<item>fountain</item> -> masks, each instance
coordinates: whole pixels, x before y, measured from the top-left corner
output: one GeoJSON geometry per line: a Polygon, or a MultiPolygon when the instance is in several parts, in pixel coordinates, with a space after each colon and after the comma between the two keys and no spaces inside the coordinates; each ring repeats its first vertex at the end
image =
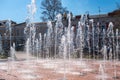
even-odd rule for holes
{"type": "Polygon", "coordinates": [[[38,62],[39,58],[39,43],[37,38],[36,40],[36,62],[38,62]]]}
{"type": "Polygon", "coordinates": [[[61,39],[61,43],[62,51],[61,51],[63,54],[63,58],[64,62],[63,60],[64,64],[63,62],[64,66],[64,78],[61,80],[66,80],[66,62],[67,50],[66,37],[63,35],[61,39]]]}
{"type": "Polygon", "coordinates": [[[52,46],[53,42],[52,44],[53,40],[53,33],[52,22],[50,21],[47,22],[48,29],[46,39],[47,37],[46,41],[47,47],[47,53],[49,58],[52,57],[51,53],[52,55],[52,50],[53,44],[52,46]]]}
{"type": "Polygon", "coordinates": [[[11,22],[11,21],[9,18],[6,23],[6,33],[8,37],[9,35],[10,44],[10,48],[11,46],[12,33],[11,22]]]}
{"type": "MultiPolygon", "coordinates": [[[[118,71],[116,70],[117,66],[116,66],[117,65],[117,62],[120,59],[118,57],[119,54],[118,54],[119,51],[118,49],[119,49],[119,44],[118,44],[118,29],[116,29],[116,52],[114,53],[114,77],[113,78],[114,78],[114,80],[116,80],[120,78],[119,76],[117,76],[117,73],[118,71]],[[116,54],[115,54],[116,53],[116,54]]],[[[115,44],[115,43],[114,44],[115,44]]]]}
{"type": "Polygon", "coordinates": [[[89,52],[88,57],[89,60],[91,56],[90,55],[91,51],[90,42],[90,27],[87,23],[87,28],[88,30],[87,35],[87,39],[88,47],[89,51],[87,52],[89,52]]]}
{"type": "Polygon", "coordinates": [[[107,46],[105,44],[103,47],[103,55],[104,65],[104,69],[105,67],[105,66],[107,58],[107,46]]]}
{"type": "Polygon", "coordinates": [[[24,30],[24,34],[26,34],[26,54],[27,58],[26,56],[27,65],[26,65],[28,68],[26,70],[22,69],[19,71],[18,72],[22,74],[22,76],[21,74],[22,79],[35,79],[39,76],[35,75],[34,76],[34,71],[32,70],[29,69],[33,67],[33,65],[36,65],[33,63],[32,65],[31,60],[31,55],[34,56],[36,55],[35,52],[35,46],[36,48],[37,49],[37,61],[38,59],[38,40],[36,40],[36,47],[35,45],[35,42],[36,30],[35,26],[33,22],[34,22],[34,18],[36,11],[36,7],[35,0],[31,0],[31,4],[27,6],[28,8],[28,14],[26,22],[26,26],[24,30]]]}
{"type": "Polygon", "coordinates": [[[12,61],[12,65],[11,65],[14,70],[15,57],[15,44],[14,42],[12,47],[11,45],[10,51],[11,55],[10,56],[12,61]]]}
{"type": "MultiPolygon", "coordinates": [[[[100,25],[101,26],[99,22],[97,23],[92,19],[89,20],[87,15],[83,15],[78,23],[78,25],[74,26],[72,24],[73,19],[71,14],[67,14],[67,23],[65,23],[69,26],[63,25],[63,17],[61,14],[57,14],[55,22],[48,21],[47,24],[47,32],[43,34],[38,32],[37,33],[36,27],[34,23],[36,8],[35,0],[31,0],[31,4],[27,6],[28,8],[28,14],[26,22],[26,26],[24,30],[24,32],[26,36],[26,41],[25,46],[26,50],[25,53],[26,57],[24,58],[27,60],[23,60],[17,61],[15,57],[16,53],[15,48],[15,44],[14,42],[12,46],[11,38],[12,40],[12,31],[11,22],[9,19],[6,24],[7,25],[6,30],[6,35],[9,36],[10,44],[10,56],[8,59],[8,63],[4,62],[0,62],[0,77],[2,76],[6,77],[6,75],[2,75],[7,73],[8,78],[4,78],[7,80],[17,80],[17,79],[21,80],[26,79],[33,80],[37,79],[38,80],[42,79],[47,80],[54,80],[58,79],[67,80],[72,80],[70,79],[76,80],[80,79],[81,80],[93,80],[97,77],[98,80],[108,80],[106,79],[113,80],[111,79],[117,80],[119,75],[118,71],[119,71],[118,65],[119,61],[119,32],[117,28],[116,31],[116,35],[113,30],[114,26],[112,22],[109,23],[108,28],[100,28],[100,25]],[[101,58],[96,58],[96,55],[98,56],[101,58]],[[109,65],[111,65],[110,68],[109,67],[108,69],[109,65]]],[[[2,51],[2,38],[0,34],[0,51],[2,51]]]]}
{"type": "Polygon", "coordinates": [[[47,50],[46,45],[46,34],[45,32],[44,37],[43,48],[44,49],[43,52],[44,50],[43,57],[44,59],[46,56],[46,48],[47,50]]]}
{"type": "Polygon", "coordinates": [[[8,66],[7,66],[8,68],[5,67],[7,71],[7,74],[10,74],[11,73],[11,67],[13,68],[14,65],[13,66],[14,58],[13,58],[13,55],[14,55],[14,48],[12,48],[12,45],[11,44],[12,44],[11,41],[12,40],[12,27],[11,27],[11,20],[9,19],[7,20],[7,22],[6,22],[6,37],[10,38],[8,40],[9,40],[9,44],[10,44],[9,47],[10,49],[9,50],[8,64],[7,64],[8,66]],[[13,51],[13,53],[11,51],[13,51]],[[11,62],[12,60],[13,62],[11,62]],[[12,50],[13,49],[13,50],[12,50]]]}
{"type": "Polygon", "coordinates": [[[40,32],[39,35],[39,57],[42,57],[42,36],[40,32]]]}
{"type": "Polygon", "coordinates": [[[89,47],[89,55],[91,51],[90,48],[91,50],[90,44],[89,40],[90,42],[90,31],[88,23],[87,25],[88,21],[87,19],[88,19],[87,15],[84,15],[84,17],[83,15],[78,23],[78,27],[77,31],[78,29],[77,35],[78,41],[77,45],[78,43],[79,54],[80,60],[80,64],[78,61],[77,66],[79,63],[79,67],[82,68],[83,68],[81,72],[76,74],[79,74],[81,76],[85,76],[85,72],[88,73],[88,72],[92,72],[94,70],[89,67],[91,66],[86,64],[88,63],[85,61],[84,61],[83,57],[84,53],[83,55],[84,52],[83,51],[86,46],[87,46],[88,49],[89,47]]]}
{"type": "Polygon", "coordinates": [[[99,67],[99,76],[96,77],[100,80],[107,80],[108,76],[105,74],[104,65],[100,64],[99,67]]]}
{"type": "Polygon", "coordinates": [[[118,41],[119,43],[118,38],[118,29],[116,29],[116,56],[117,54],[116,59],[119,60],[119,56],[118,58],[119,54],[119,45],[118,41]]]}
{"type": "Polygon", "coordinates": [[[30,59],[30,53],[29,55],[30,51],[30,47],[29,49],[30,45],[30,42],[29,37],[26,42],[26,53],[27,59],[26,60],[28,64],[30,59]]]}
{"type": "Polygon", "coordinates": [[[81,23],[80,21],[78,27],[79,25],[79,34],[78,32],[79,36],[80,43],[79,41],[80,47],[79,45],[80,53],[80,58],[81,64],[82,66],[83,54],[83,45],[84,47],[83,40],[84,42],[83,38],[84,40],[83,35],[81,23]]]}
{"type": "Polygon", "coordinates": [[[66,41],[68,53],[66,54],[68,54],[69,64],[69,71],[70,69],[70,64],[72,63],[71,58],[71,54],[73,54],[74,50],[73,52],[74,48],[73,40],[74,36],[74,31],[73,33],[74,28],[75,27],[71,26],[71,14],[69,12],[68,17],[68,26],[64,34],[68,36],[66,36],[67,38],[67,43],[66,41]]]}
{"type": "Polygon", "coordinates": [[[34,54],[35,44],[35,40],[36,30],[35,26],[33,22],[34,22],[34,18],[36,11],[36,7],[35,0],[31,0],[31,4],[27,6],[28,8],[28,14],[26,22],[26,26],[24,30],[24,34],[26,34],[26,38],[29,38],[30,42],[29,45],[30,43],[29,47],[30,45],[30,51],[31,49],[30,53],[31,51],[33,56],[34,54]]]}
{"type": "Polygon", "coordinates": [[[92,18],[90,21],[92,25],[92,41],[93,45],[92,46],[93,57],[95,60],[95,51],[94,53],[95,49],[95,42],[94,44],[95,40],[95,35],[94,24],[94,20],[92,18]]]}
{"type": "Polygon", "coordinates": [[[55,40],[55,44],[54,44],[55,46],[54,51],[55,49],[54,53],[55,58],[56,60],[57,54],[56,52],[58,51],[58,47],[60,43],[60,40],[63,34],[63,29],[62,16],[63,15],[59,14],[56,16],[56,19],[57,21],[55,25],[55,30],[54,28],[55,32],[55,38],[54,36],[55,40]]]}
{"type": "MultiPolygon", "coordinates": [[[[2,52],[2,36],[0,34],[0,52],[2,52]]],[[[2,56],[3,54],[4,53],[0,53],[2,56]]]]}
{"type": "Polygon", "coordinates": [[[69,12],[68,17],[68,23],[67,36],[68,45],[68,49],[69,53],[68,51],[69,59],[70,62],[70,53],[71,55],[70,50],[70,45],[72,41],[71,40],[71,14],[69,12]]]}

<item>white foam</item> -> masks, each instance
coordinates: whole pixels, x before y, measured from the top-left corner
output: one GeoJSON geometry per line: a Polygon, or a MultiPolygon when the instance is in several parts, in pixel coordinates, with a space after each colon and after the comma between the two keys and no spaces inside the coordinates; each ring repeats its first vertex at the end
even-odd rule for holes
{"type": "Polygon", "coordinates": [[[85,62],[75,62],[74,64],[80,67],[80,68],[84,68],[88,66],[85,62]]]}
{"type": "Polygon", "coordinates": [[[57,65],[55,64],[49,63],[45,63],[44,62],[43,67],[49,69],[57,68],[57,65]]]}
{"type": "Polygon", "coordinates": [[[22,75],[22,78],[25,79],[30,79],[28,80],[32,79],[36,79],[36,76],[28,74],[26,74],[22,75]]]}
{"type": "Polygon", "coordinates": [[[81,75],[81,73],[79,72],[67,71],[68,70],[63,71],[63,70],[60,71],[60,70],[56,72],[59,73],[64,74],[64,73],[68,74],[77,75],[81,75]]]}
{"type": "Polygon", "coordinates": [[[33,71],[32,70],[28,70],[22,69],[23,70],[18,70],[19,73],[33,73],[33,71]]]}
{"type": "Polygon", "coordinates": [[[9,68],[6,66],[0,66],[0,69],[3,70],[7,70],[9,68]]]}
{"type": "Polygon", "coordinates": [[[93,71],[93,69],[87,68],[82,70],[83,71],[89,72],[93,71]]]}
{"type": "Polygon", "coordinates": [[[76,75],[80,75],[82,73],[78,72],[71,72],[70,74],[76,75]]]}
{"type": "Polygon", "coordinates": [[[99,79],[105,79],[109,78],[109,76],[105,74],[103,75],[97,75],[96,78],[99,79]]]}
{"type": "Polygon", "coordinates": [[[7,64],[2,62],[1,64],[0,62],[0,66],[7,65],[7,64]]]}

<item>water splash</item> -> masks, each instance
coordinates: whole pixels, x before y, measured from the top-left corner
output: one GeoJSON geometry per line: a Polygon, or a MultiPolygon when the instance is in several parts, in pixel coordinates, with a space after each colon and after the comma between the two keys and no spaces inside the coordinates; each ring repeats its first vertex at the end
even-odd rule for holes
{"type": "MultiPolygon", "coordinates": [[[[0,34],[0,51],[1,53],[3,49],[2,48],[2,36],[0,34]]],[[[3,53],[0,54],[3,55],[3,53]]]]}
{"type": "Polygon", "coordinates": [[[99,72],[101,80],[107,80],[105,78],[105,74],[103,65],[101,63],[99,67],[99,72]]]}
{"type": "Polygon", "coordinates": [[[36,28],[34,22],[33,24],[34,20],[34,19],[36,11],[36,7],[35,0],[31,0],[31,4],[30,4],[27,6],[28,10],[28,14],[26,22],[26,26],[24,30],[24,34],[26,35],[26,40],[29,40],[29,49],[30,47],[29,51],[29,55],[31,52],[34,56],[35,50],[35,42],[36,32],[36,28]]]}
{"type": "Polygon", "coordinates": [[[10,48],[12,45],[11,46],[12,42],[11,44],[12,37],[12,33],[11,20],[9,18],[6,23],[6,38],[8,35],[10,42],[10,48]]]}
{"type": "Polygon", "coordinates": [[[67,50],[66,37],[63,35],[61,39],[61,44],[63,48],[63,54],[64,64],[63,62],[64,66],[64,79],[62,80],[66,80],[66,62],[67,50]]]}
{"type": "Polygon", "coordinates": [[[80,50],[79,54],[80,56],[80,60],[82,63],[83,55],[83,51],[84,43],[84,39],[83,28],[81,24],[83,23],[79,22],[78,25],[78,30],[77,34],[79,35],[77,35],[79,42],[78,41],[79,46],[78,44],[78,49],[80,50]]]}
{"type": "Polygon", "coordinates": [[[53,22],[49,21],[48,20],[47,25],[48,28],[46,38],[46,42],[47,46],[46,44],[47,48],[47,51],[48,57],[52,57],[52,52],[53,54],[52,50],[53,44],[53,32],[52,23],[53,22]]]}
{"type": "Polygon", "coordinates": [[[39,57],[42,57],[42,47],[43,43],[42,40],[42,36],[40,32],[39,34],[39,57]]]}
{"type": "Polygon", "coordinates": [[[30,39],[28,38],[26,42],[26,50],[27,60],[26,58],[27,62],[29,62],[30,58],[30,53],[29,55],[30,51],[30,39]]]}
{"type": "Polygon", "coordinates": [[[55,43],[54,54],[55,60],[57,56],[57,54],[56,52],[58,51],[58,47],[61,41],[60,41],[63,34],[63,29],[62,16],[63,15],[59,14],[56,16],[56,20],[57,20],[55,25],[55,29],[54,29],[55,31],[55,35],[54,39],[55,37],[55,43]]]}

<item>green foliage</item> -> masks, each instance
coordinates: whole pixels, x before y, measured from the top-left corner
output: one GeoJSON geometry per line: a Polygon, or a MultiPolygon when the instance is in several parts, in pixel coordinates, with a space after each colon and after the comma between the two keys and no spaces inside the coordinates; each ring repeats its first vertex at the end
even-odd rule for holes
{"type": "Polygon", "coordinates": [[[0,54],[0,59],[4,59],[8,57],[8,52],[4,51],[3,50],[0,54]]]}

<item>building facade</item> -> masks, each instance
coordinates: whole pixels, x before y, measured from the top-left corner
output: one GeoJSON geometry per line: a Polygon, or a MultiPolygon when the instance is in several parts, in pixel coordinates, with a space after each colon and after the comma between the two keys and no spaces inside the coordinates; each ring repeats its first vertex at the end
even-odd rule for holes
{"type": "MultiPolygon", "coordinates": [[[[17,51],[18,50],[24,50],[26,38],[26,35],[24,34],[24,30],[26,26],[26,22],[25,22],[18,24],[13,21],[11,21],[11,26],[12,30],[11,37],[11,43],[10,40],[10,33],[6,31],[7,26],[6,24],[7,20],[4,20],[0,21],[0,34],[2,37],[2,45],[3,49],[8,50],[10,49],[10,42],[11,44],[15,43],[17,51]]],[[[88,20],[93,19],[94,19],[94,24],[97,24],[99,21],[100,27],[105,26],[107,29],[109,22],[113,22],[114,26],[114,29],[118,28],[120,31],[120,14],[117,14],[116,16],[115,12],[112,12],[112,13],[97,15],[89,15],[88,13],[88,20]]],[[[34,23],[36,28],[36,38],[40,32],[43,36],[47,31],[48,27],[47,28],[47,23],[45,22],[36,22],[38,23],[34,23]]],[[[74,32],[76,32],[79,20],[80,20],[81,16],[82,15],[76,15],[78,16],[72,17],[71,22],[71,26],[74,26],[74,32]]],[[[63,16],[63,23],[64,27],[67,27],[68,25],[68,21],[66,16],[63,16]]],[[[53,22],[52,21],[53,26],[53,30],[54,30],[55,22],[57,21],[53,22]]]]}

